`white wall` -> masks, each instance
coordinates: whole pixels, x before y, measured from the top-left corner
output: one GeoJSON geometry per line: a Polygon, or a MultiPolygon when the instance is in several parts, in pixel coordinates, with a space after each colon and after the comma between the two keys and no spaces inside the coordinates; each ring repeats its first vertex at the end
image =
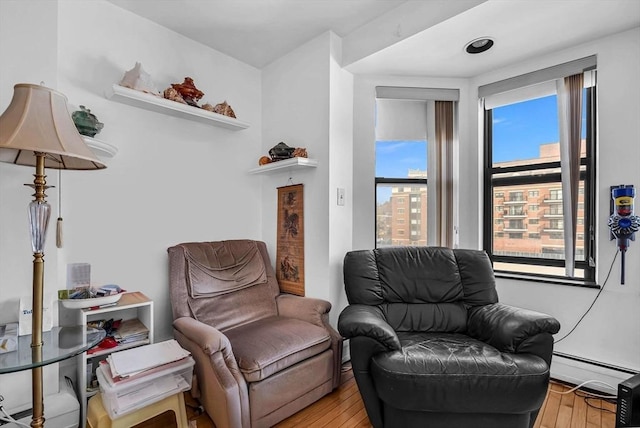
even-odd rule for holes
{"type": "MultiPolygon", "coordinates": [[[[172,338],[166,247],[186,241],[261,237],[261,192],[255,178],[247,173],[261,153],[261,88],[260,71],[104,1],[77,1],[3,2],[1,1],[0,53],[12,61],[4,61],[0,81],[0,100],[2,112],[10,101],[14,83],[25,81],[35,83],[44,80],[68,96],[70,104],[87,106],[106,125],[97,138],[117,146],[119,151],[103,171],[66,171],[62,173],[63,191],[64,249],[57,251],[51,226],[46,254],[46,290],[65,288],[65,265],[71,262],[89,262],[92,266],[92,279],[96,284],[115,283],[128,290],[142,291],[155,302],[156,341],[172,338]],[[205,94],[203,100],[215,104],[227,99],[240,119],[251,124],[249,129],[236,132],[125,105],[105,98],[104,91],[121,79],[124,71],[133,67],[139,60],[161,90],[189,75],[205,94]],[[34,27],[26,26],[24,22],[34,22],[34,27]]],[[[21,183],[32,181],[33,172],[26,168],[0,163],[0,300],[4,309],[31,288],[31,254],[26,219],[26,208],[30,193],[21,183]]],[[[56,190],[50,189],[49,198],[57,215],[56,190]]],[[[13,397],[17,381],[6,382],[3,374],[2,387],[11,385],[13,397]]],[[[48,171],[50,183],[57,184],[57,172],[48,171]]],[[[24,383],[26,391],[30,391],[30,382],[24,383]]]]}
{"type": "Polygon", "coordinates": [[[275,259],[277,218],[276,205],[277,188],[292,183],[304,183],[305,272],[305,295],[325,299],[333,304],[330,320],[335,324],[341,308],[346,305],[342,282],[342,259],[351,246],[351,204],[352,106],[353,79],[350,73],[340,67],[341,41],[335,34],[328,32],[317,37],[267,66],[263,70],[263,149],[265,153],[281,140],[290,146],[307,148],[309,157],[318,160],[318,167],[306,170],[285,171],[262,177],[263,209],[263,239],[268,243],[270,255],[275,259]],[[346,189],[346,206],[337,206],[337,187],[346,189]]]}
{"type": "MultiPolygon", "coordinates": [[[[599,285],[603,284],[616,251],[616,244],[608,240],[609,185],[632,184],[640,190],[640,170],[637,165],[640,160],[640,85],[640,27],[553,54],[479,76],[471,82],[472,97],[477,97],[477,86],[591,55],[597,54],[598,104],[597,189],[597,277],[599,285]]],[[[640,255],[640,243],[632,243],[627,253],[626,285],[620,285],[620,262],[616,261],[605,289],[591,311],[571,336],[556,345],[556,351],[640,372],[640,255]]],[[[498,291],[502,301],[552,314],[561,322],[562,328],[556,338],[563,337],[575,324],[596,296],[598,290],[557,285],[498,279],[498,291]]],[[[472,121],[471,128],[477,129],[477,111],[470,105],[469,116],[472,121]]],[[[580,375],[561,370],[553,373],[557,376],[575,377],[580,375]]],[[[622,373],[620,377],[624,379],[630,375],[622,373]]]]}
{"type": "Polygon", "coordinates": [[[331,32],[330,75],[330,98],[329,103],[330,109],[329,168],[330,166],[328,191],[329,217],[329,273],[327,286],[330,290],[329,299],[333,306],[330,317],[335,326],[341,310],[348,305],[343,284],[343,263],[344,255],[352,249],[353,197],[352,189],[353,183],[353,172],[352,168],[354,156],[353,149],[353,75],[341,67],[340,63],[342,56],[342,40],[331,32]],[[345,191],[344,206],[339,206],[337,200],[337,192],[339,188],[345,191]]]}
{"type": "MultiPolygon", "coordinates": [[[[0,75],[0,112],[5,110],[13,97],[13,86],[17,83],[39,83],[44,80],[46,86],[56,88],[58,79],[57,64],[57,3],[45,0],[28,2],[4,0],[0,2],[0,56],[3,60],[0,75]]],[[[27,217],[27,205],[32,199],[32,190],[22,184],[33,183],[34,168],[0,163],[0,324],[18,321],[18,299],[22,296],[30,296],[32,288],[32,254],[27,217]]],[[[5,408],[19,410],[30,407],[31,393],[31,375],[29,371],[1,375],[0,393],[6,400],[2,403],[5,408]]],[[[50,234],[45,249],[45,279],[47,292],[55,288],[49,283],[57,280],[58,254],[55,247],[55,238],[50,234]]],[[[44,367],[44,394],[50,394],[58,391],[58,365],[44,367]]],[[[53,188],[48,192],[53,214],[58,211],[53,188]]],[[[47,181],[49,185],[57,185],[57,174],[49,170],[47,181]]],[[[51,230],[55,229],[55,217],[50,226],[51,230]]]]}

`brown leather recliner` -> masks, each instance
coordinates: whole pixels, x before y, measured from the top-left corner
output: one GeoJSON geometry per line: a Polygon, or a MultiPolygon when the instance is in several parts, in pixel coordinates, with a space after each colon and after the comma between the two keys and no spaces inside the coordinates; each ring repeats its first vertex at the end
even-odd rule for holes
{"type": "Polygon", "coordinates": [[[184,243],[169,248],[170,289],[175,339],[191,353],[196,362],[193,394],[199,398],[204,408],[218,428],[259,427],[271,426],[297,412],[333,390],[339,385],[342,353],[342,338],[328,323],[330,303],[323,300],[280,293],[264,242],[249,240],[184,243]]]}

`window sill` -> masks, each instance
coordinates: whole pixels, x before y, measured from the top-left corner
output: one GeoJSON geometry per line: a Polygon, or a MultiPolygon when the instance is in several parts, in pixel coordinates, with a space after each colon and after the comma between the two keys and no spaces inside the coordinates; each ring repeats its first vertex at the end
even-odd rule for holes
{"type": "Polygon", "coordinates": [[[495,278],[511,279],[532,282],[538,282],[552,284],[572,286],[597,289],[601,289],[601,286],[594,282],[585,280],[562,278],[548,276],[525,274],[495,271],[495,278]]]}

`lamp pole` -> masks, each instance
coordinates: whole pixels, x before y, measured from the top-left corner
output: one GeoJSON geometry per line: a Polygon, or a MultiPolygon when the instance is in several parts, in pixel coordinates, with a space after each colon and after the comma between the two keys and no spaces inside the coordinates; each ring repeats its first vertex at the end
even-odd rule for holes
{"type": "MultiPolygon", "coordinates": [[[[50,205],[45,201],[46,179],[44,172],[45,153],[35,152],[36,160],[36,172],[34,176],[34,182],[32,186],[35,190],[34,199],[29,205],[29,218],[33,253],[32,320],[32,359],[34,363],[42,361],[42,349],[43,345],[42,334],[43,302],[44,274],[44,246],[50,214],[50,205]]],[[[35,428],[44,427],[43,367],[39,366],[32,369],[32,397],[33,413],[31,426],[35,428]]]]}

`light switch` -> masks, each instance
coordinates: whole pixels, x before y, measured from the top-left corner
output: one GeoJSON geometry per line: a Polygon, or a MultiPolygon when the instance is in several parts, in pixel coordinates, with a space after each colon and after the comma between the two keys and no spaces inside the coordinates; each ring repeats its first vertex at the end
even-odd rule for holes
{"type": "Polygon", "coordinates": [[[344,206],[345,204],[345,189],[343,188],[337,188],[337,205],[340,206],[344,206]]]}

